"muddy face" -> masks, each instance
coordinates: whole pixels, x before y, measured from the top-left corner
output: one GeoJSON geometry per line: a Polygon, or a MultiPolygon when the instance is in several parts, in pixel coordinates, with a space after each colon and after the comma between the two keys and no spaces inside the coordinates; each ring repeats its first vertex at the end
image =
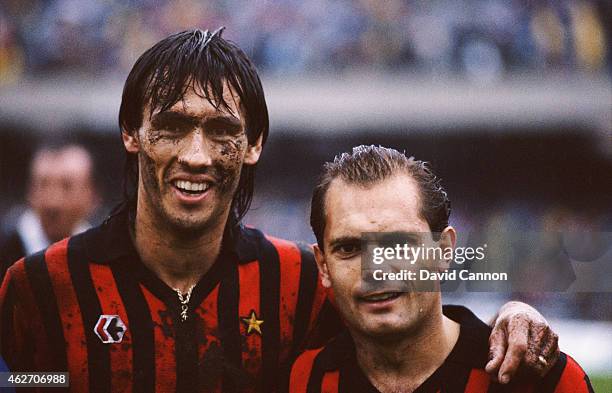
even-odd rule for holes
{"type": "Polygon", "coordinates": [[[204,98],[201,93],[189,89],[182,100],[166,111],[153,113],[149,118],[146,107],[143,123],[138,132],[138,150],[140,175],[139,186],[139,203],[155,217],[156,222],[169,225],[175,229],[193,233],[213,225],[224,225],[230,210],[232,200],[239,182],[242,166],[255,164],[259,157],[260,147],[249,145],[245,129],[245,121],[240,109],[238,98],[226,87],[224,97],[231,110],[217,109],[204,98]]]}

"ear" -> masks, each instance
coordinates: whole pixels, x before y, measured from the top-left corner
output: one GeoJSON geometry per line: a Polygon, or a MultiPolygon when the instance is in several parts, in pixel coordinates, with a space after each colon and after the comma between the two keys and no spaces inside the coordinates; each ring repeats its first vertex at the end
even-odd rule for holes
{"type": "Polygon", "coordinates": [[[253,165],[257,163],[261,154],[262,150],[263,138],[263,133],[261,133],[253,145],[249,144],[245,155],[244,164],[253,165]]]}
{"type": "Polygon", "coordinates": [[[448,226],[442,231],[440,239],[438,243],[442,251],[444,258],[440,261],[439,270],[442,271],[446,271],[450,266],[451,261],[452,263],[452,258],[445,258],[449,254],[448,250],[454,250],[456,243],[456,232],[452,226],[448,226]]]}
{"type": "Polygon", "coordinates": [[[325,260],[325,256],[323,252],[318,245],[314,245],[314,249],[315,259],[320,275],[323,287],[327,288],[331,288],[331,282],[327,265],[325,260]]]}
{"type": "Polygon", "coordinates": [[[122,138],[125,148],[127,152],[136,154],[140,151],[139,141],[137,137],[137,132],[136,130],[131,134],[124,130],[122,130],[122,138]]]}

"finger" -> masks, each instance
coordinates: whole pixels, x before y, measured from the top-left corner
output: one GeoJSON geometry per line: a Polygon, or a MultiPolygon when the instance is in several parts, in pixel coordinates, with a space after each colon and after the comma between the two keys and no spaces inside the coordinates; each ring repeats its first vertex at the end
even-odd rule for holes
{"type": "Polygon", "coordinates": [[[560,355],[560,352],[558,344],[558,335],[548,328],[549,334],[546,342],[542,349],[541,355],[546,362],[546,365],[543,365],[542,369],[539,375],[543,376],[547,374],[557,361],[560,355]]]}
{"type": "Polygon", "coordinates": [[[497,374],[505,355],[507,347],[506,330],[501,325],[497,325],[493,330],[489,338],[489,360],[485,368],[486,372],[490,374],[495,379],[497,379],[497,374]]]}
{"type": "Polygon", "coordinates": [[[508,348],[499,371],[499,381],[503,384],[508,383],[517,371],[519,366],[523,360],[527,349],[530,325],[527,319],[520,318],[515,318],[510,321],[508,325],[508,348]]]}
{"type": "Polygon", "coordinates": [[[546,347],[550,345],[552,332],[547,325],[541,324],[532,324],[528,337],[528,348],[523,361],[522,371],[534,375],[543,376],[548,366],[548,360],[544,355],[546,351],[546,347]]]}
{"type": "Polygon", "coordinates": [[[539,323],[532,324],[529,336],[528,349],[524,361],[524,372],[542,377],[550,370],[556,361],[558,356],[558,337],[547,324],[539,323]]]}

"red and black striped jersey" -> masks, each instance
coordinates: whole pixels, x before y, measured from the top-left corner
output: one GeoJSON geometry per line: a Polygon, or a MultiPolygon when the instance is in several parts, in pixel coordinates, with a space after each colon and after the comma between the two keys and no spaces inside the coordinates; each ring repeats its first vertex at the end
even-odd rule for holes
{"type": "Polygon", "coordinates": [[[142,264],[131,240],[127,214],[118,214],[100,226],[55,244],[44,251],[21,260],[10,268],[0,291],[0,334],[2,355],[12,371],[69,371],[71,392],[92,392],[269,392],[276,388],[281,371],[299,352],[321,313],[329,306],[319,281],[311,247],[266,236],[256,229],[242,227],[226,232],[219,257],[194,288],[188,303],[187,320],[181,318],[181,304],[176,293],[142,264]]]}
{"type": "MultiPolygon", "coordinates": [[[[442,365],[417,388],[413,393],[495,393],[499,392],[534,393],[588,393],[593,391],[587,375],[571,357],[562,353],[558,361],[544,378],[537,380],[516,380],[507,385],[494,383],[484,369],[488,359],[488,340],[491,329],[467,309],[457,306],[445,306],[443,314],[460,323],[460,332],[458,340],[451,352],[442,365]]],[[[348,332],[344,331],[323,348],[309,350],[300,355],[291,368],[290,378],[284,389],[292,393],[379,393],[363,372],[357,362],[354,344],[348,332]]]]}

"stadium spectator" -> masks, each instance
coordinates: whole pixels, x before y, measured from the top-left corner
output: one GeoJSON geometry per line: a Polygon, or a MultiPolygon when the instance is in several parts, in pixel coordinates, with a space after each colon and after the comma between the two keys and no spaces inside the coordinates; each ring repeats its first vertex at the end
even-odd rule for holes
{"type": "Polygon", "coordinates": [[[90,226],[87,220],[97,206],[99,199],[93,182],[93,160],[88,151],[80,145],[69,143],[55,143],[41,146],[35,153],[31,163],[27,199],[29,206],[19,215],[13,228],[4,228],[4,235],[0,241],[1,277],[10,265],[22,257],[44,249],[51,244],[71,235],[84,231],[90,226]]]}

